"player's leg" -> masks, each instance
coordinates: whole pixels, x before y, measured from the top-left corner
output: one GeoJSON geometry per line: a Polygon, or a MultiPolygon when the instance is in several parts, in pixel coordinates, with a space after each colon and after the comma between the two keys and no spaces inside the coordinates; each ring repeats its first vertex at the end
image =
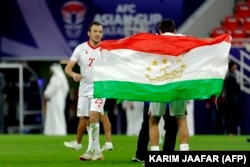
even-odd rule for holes
{"type": "Polygon", "coordinates": [[[101,151],[109,151],[113,149],[113,146],[111,138],[112,130],[111,124],[109,120],[109,118],[106,112],[105,113],[101,115],[101,121],[103,125],[105,136],[106,141],[104,146],[102,147],[101,151]]]}
{"type": "Polygon", "coordinates": [[[89,144],[89,148],[81,157],[80,155],[80,160],[102,160],[103,158],[103,156],[101,152],[99,138],[100,127],[99,123],[100,115],[103,114],[103,108],[105,101],[106,100],[101,98],[91,99],[90,109],[89,128],[89,139],[90,137],[89,144]]]}
{"type": "Polygon", "coordinates": [[[188,151],[189,149],[189,135],[188,130],[186,117],[182,117],[184,118],[177,118],[178,129],[178,133],[180,142],[180,151],[188,151]]]}
{"type": "Polygon", "coordinates": [[[78,144],[81,144],[82,143],[82,139],[83,135],[85,132],[87,128],[88,122],[88,117],[79,117],[79,122],[77,130],[77,136],[76,140],[78,144]]]}
{"type": "Polygon", "coordinates": [[[158,125],[161,117],[154,116],[150,116],[149,121],[149,133],[150,141],[151,151],[158,151],[160,150],[159,145],[159,132],[158,125]]]}
{"type": "Polygon", "coordinates": [[[82,139],[83,135],[87,129],[87,127],[89,120],[89,107],[90,102],[88,98],[84,97],[79,97],[77,107],[77,116],[79,117],[79,121],[77,129],[76,140],[67,142],[64,142],[64,145],[67,147],[72,148],[76,150],[80,150],[82,147],[82,139]]]}
{"type": "Polygon", "coordinates": [[[166,104],[164,103],[159,103],[151,102],[149,108],[149,116],[150,114],[149,123],[149,137],[150,141],[151,151],[158,151],[160,150],[159,145],[159,129],[158,127],[161,116],[165,113],[166,104]]]}
{"type": "Polygon", "coordinates": [[[176,100],[178,101],[171,102],[170,105],[170,114],[175,116],[177,121],[178,128],[178,132],[180,143],[180,150],[183,151],[188,151],[189,149],[189,136],[187,123],[186,114],[187,116],[186,109],[186,101],[182,100],[176,100]]]}

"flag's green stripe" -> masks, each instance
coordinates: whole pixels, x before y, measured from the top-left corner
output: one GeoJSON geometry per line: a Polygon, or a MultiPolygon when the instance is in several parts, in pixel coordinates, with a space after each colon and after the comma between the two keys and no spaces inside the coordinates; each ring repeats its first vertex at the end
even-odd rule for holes
{"type": "Polygon", "coordinates": [[[212,95],[219,96],[222,90],[223,83],[224,79],[205,79],[201,80],[193,80],[185,81],[163,85],[154,85],[138,83],[129,82],[113,81],[94,81],[94,97],[100,97],[120,99],[126,100],[141,101],[149,101],[164,102],[168,102],[179,99],[185,100],[198,99],[208,99],[212,95]]]}

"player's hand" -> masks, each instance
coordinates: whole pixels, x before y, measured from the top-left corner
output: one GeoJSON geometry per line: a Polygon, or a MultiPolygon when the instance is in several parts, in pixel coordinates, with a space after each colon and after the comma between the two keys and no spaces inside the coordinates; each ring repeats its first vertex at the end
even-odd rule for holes
{"type": "Polygon", "coordinates": [[[74,73],[73,76],[72,76],[74,81],[79,82],[81,80],[82,76],[80,74],[76,73],[74,73]]]}

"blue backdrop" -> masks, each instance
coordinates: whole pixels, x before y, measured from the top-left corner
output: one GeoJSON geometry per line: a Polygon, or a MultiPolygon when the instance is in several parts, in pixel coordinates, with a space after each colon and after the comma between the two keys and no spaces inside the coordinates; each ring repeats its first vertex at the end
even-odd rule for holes
{"type": "Polygon", "coordinates": [[[87,34],[88,24],[94,20],[100,21],[104,26],[105,34],[104,39],[115,39],[120,38],[144,31],[155,33],[157,24],[161,19],[166,17],[173,18],[176,22],[177,27],[205,0],[195,0],[191,5],[184,0],[149,0],[145,1],[137,0],[116,0],[114,1],[108,0],[25,0],[1,0],[2,12],[3,15],[1,23],[1,50],[0,54],[2,60],[57,60],[70,57],[73,48],[78,44],[88,39],[87,34]]]}

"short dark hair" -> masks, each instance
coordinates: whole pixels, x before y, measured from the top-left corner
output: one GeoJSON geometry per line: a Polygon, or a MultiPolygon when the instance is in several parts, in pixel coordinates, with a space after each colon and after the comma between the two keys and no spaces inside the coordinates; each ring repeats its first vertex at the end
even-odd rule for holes
{"type": "Polygon", "coordinates": [[[167,18],[165,19],[163,19],[159,24],[159,28],[158,26],[159,29],[162,33],[169,32],[173,33],[174,32],[176,28],[175,27],[175,21],[171,19],[167,18]]]}
{"type": "Polygon", "coordinates": [[[229,71],[232,67],[232,66],[237,65],[237,63],[231,60],[230,61],[228,65],[228,67],[229,71]]]}
{"type": "Polygon", "coordinates": [[[94,25],[98,26],[102,26],[102,24],[101,23],[97,21],[93,21],[93,22],[89,24],[88,29],[88,31],[91,31],[91,27],[94,25]]]}

